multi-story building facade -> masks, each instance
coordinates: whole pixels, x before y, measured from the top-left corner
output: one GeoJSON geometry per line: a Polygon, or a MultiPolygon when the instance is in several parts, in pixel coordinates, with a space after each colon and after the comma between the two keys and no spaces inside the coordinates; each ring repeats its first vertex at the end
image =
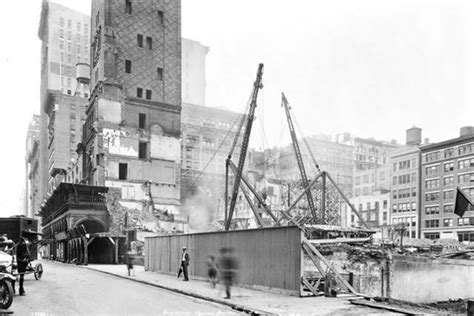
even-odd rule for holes
{"type": "Polygon", "coordinates": [[[34,115],[28,127],[26,141],[25,174],[26,175],[25,180],[24,215],[27,217],[33,217],[35,213],[38,209],[41,203],[41,199],[38,195],[39,183],[38,171],[39,165],[39,149],[40,119],[39,115],[34,115]]]}
{"type": "Polygon", "coordinates": [[[81,138],[81,129],[84,110],[87,100],[80,96],[75,96],[76,86],[76,63],[89,63],[90,23],[90,18],[86,15],[49,1],[43,0],[38,36],[42,42],[41,53],[40,121],[39,161],[38,172],[38,199],[42,201],[64,177],[65,172],[71,160],[75,158],[75,149],[81,138]]]}
{"type": "Polygon", "coordinates": [[[93,0],[92,4],[91,37],[91,95],[87,109],[87,118],[83,128],[83,138],[81,151],[83,182],[92,185],[104,186],[117,190],[120,196],[120,206],[131,209],[146,210],[145,206],[153,201],[155,211],[174,215],[175,222],[164,222],[157,220],[152,228],[170,230],[174,228],[183,229],[184,220],[180,220],[180,177],[181,91],[181,1],[164,2],[138,1],[111,1],[93,0]]]}
{"type": "Polygon", "coordinates": [[[205,94],[206,82],[205,78],[206,56],[209,50],[209,47],[205,46],[198,42],[193,40],[182,38],[182,85],[181,89],[182,93],[182,102],[185,103],[205,106],[205,94]]]}
{"type": "MultiPolygon", "coordinates": [[[[370,195],[353,197],[349,200],[357,209],[362,218],[370,228],[378,229],[382,226],[388,225],[389,221],[390,211],[389,207],[390,203],[390,191],[386,190],[378,190],[380,191],[375,191],[370,195]]],[[[358,219],[354,213],[350,212],[350,221],[349,219],[350,226],[361,227],[358,219]]]]}
{"type": "Polygon", "coordinates": [[[385,190],[390,190],[390,168],[387,162],[386,164],[382,165],[375,165],[373,169],[359,170],[354,170],[354,188],[353,192],[355,197],[360,196],[369,195],[376,191],[385,190]]]}
{"type": "Polygon", "coordinates": [[[421,214],[420,219],[421,225],[421,238],[440,239],[454,238],[462,242],[474,242],[474,211],[471,207],[462,218],[453,213],[456,192],[456,188],[459,187],[472,198],[474,198],[474,127],[462,127],[460,137],[427,145],[421,147],[421,214]]]}
{"type": "Polygon", "coordinates": [[[407,130],[407,134],[406,145],[393,150],[390,157],[391,169],[390,177],[391,181],[391,214],[390,223],[395,226],[404,225],[403,231],[406,237],[419,238],[419,227],[420,225],[419,216],[421,209],[420,179],[421,175],[420,168],[420,161],[421,129],[414,127],[407,130]]]}
{"type": "MultiPolygon", "coordinates": [[[[329,173],[344,193],[350,196],[352,195],[353,171],[354,167],[353,158],[353,147],[349,145],[333,142],[329,136],[324,135],[311,136],[299,141],[299,145],[301,150],[306,172],[310,179],[316,176],[319,173],[307,147],[309,147],[321,171],[325,171],[329,173]]],[[[265,168],[268,175],[273,178],[292,182],[300,180],[300,174],[294,151],[291,144],[282,148],[274,148],[265,151],[265,164],[261,164],[261,168],[265,168]]]]}

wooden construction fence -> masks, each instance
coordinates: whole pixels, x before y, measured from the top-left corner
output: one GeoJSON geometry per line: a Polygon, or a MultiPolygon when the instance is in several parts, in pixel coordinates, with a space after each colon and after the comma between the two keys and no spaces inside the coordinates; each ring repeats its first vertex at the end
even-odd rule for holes
{"type": "Polygon", "coordinates": [[[207,262],[209,254],[215,256],[216,261],[219,257],[219,250],[223,247],[232,247],[239,264],[237,283],[245,286],[260,287],[294,295],[300,295],[302,271],[302,232],[298,227],[294,226],[264,228],[245,230],[223,231],[189,234],[169,235],[150,237],[145,238],[145,270],[163,273],[177,274],[181,258],[183,245],[187,247],[190,258],[189,274],[191,278],[207,278],[207,262]]]}

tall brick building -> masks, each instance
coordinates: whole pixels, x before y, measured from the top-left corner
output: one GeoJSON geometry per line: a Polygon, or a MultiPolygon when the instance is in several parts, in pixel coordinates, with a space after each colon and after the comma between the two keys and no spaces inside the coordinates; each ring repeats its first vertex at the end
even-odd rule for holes
{"type": "Polygon", "coordinates": [[[43,0],[38,36],[42,42],[41,53],[40,121],[39,153],[39,160],[37,178],[38,186],[37,199],[42,202],[64,178],[67,169],[72,159],[76,158],[75,149],[81,138],[81,126],[85,117],[84,112],[87,101],[83,96],[75,96],[76,86],[76,63],[89,63],[90,23],[90,19],[87,15],[49,1],[43,0]]]}
{"type": "MultiPolygon", "coordinates": [[[[113,188],[120,194],[120,204],[130,209],[145,210],[147,203],[152,200],[156,209],[173,214],[178,219],[180,214],[180,165],[181,65],[181,1],[127,1],[95,0],[92,3],[91,25],[92,37],[91,54],[91,95],[87,109],[87,118],[83,128],[83,140],[81,150],[84,183],[113,188]]],[[[158,224],[160,228],[168,229],[176,224],[167,222],[158,224]]]]}
{"type": "Polygon", "coordinates": [[[474,127],[462,127],[460,137],[432,144],[421,147],[421,209],[420,222],[422,238],[437,239],[457,239],[462,242],[474,242],[474,212],[472,207],[461,218],[454,213],[454,206],[457,186],[463,189],[472,199],[474,195],[474,127]]]}

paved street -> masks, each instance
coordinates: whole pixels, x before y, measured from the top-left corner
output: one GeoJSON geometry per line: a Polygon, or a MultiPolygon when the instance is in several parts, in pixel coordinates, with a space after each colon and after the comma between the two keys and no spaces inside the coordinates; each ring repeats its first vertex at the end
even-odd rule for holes
{"type": "Polygon", "coordinates": [[[199,300],[150,286],[119,278],[71,265],[43,261],[45,273],[40,281],[36,281],[32,275],[27,275],[25,279],[25,288],[28,296],[15,296],[11,309],[16,314],[24,314],[34,312],[38,315],[43,313],[63,315],[80,314],[92,315],[96,314],[121,315],[129,314],[200,315],[226,315],[237,314],[228,307],[199,300]]]}

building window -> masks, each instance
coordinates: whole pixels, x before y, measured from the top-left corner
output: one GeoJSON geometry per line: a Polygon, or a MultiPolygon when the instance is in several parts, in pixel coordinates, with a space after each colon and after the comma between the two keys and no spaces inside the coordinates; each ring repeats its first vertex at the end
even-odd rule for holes
{"type": "Polygon", "coordinates": [[[469,222],[469,218],[458,218],[458,226],[465,226],[470,224],[469,222]]]}
{"type": "Polygon", "coordinates": [[[68,19],[67,23],[68,21],[67,25],[70,30],[72,27],[72,20],[68,19]]]}
{"type": "Polygon", "coordinates": [[[142,113],[139,113],[139,128],[144,129],[146,128],[146,114],[142,113]]]}
{"type": "Polygon", "coordinates": [[[416,196],[416,188],[413,188],[411,189],[412,197],[414,197],[416,196]]]}
{"type": "Polygon", "coordinates": [[[459,242],[474,242],[474,232],[459,232],[457,233],[459,242]]]}
{"type": "Polygon", "coordinates": [[[137,34],[137,43],[138,47],[143,47],[143,35],[141,34],[137,34]]]}
{"type": "Polygon", "coordinates": [[[450,204],[452,205],[444,205],[443,208],[443,212],[446,213],[453,213],[454,211],[454,205],[450,204]]]}
{"type": "Polygon", "coordinates": [[[436,239],[440,239],[440,234],[438,233],[425,233],[424,235],[426,239],[430,239],[432,240],[436,239]]]}
{"type": "Polygon", "coordinates": [[[59,22],[60,27],[64,27],[64,18],[62,17],[60,17],[59,22]]]}
{"type": "Polygon", "coordinates": [[[470,173],[466,174],[460,175],[458,177],[458,183],[461,184],[473,184],[474,182],[474,173],[470,173]]]}
{"type": "Polygon", "coordinates": [[[137,96],[138,98],[142,98],[143,96],[143,89],[141,88],[137,88],[137,96]]]}
{"type": "Polygon", "coordinates": [[[125,60],[125,72],[130,74],[131,73],[132,65],[132,61],[130,60],[125,60]]]}
{"type": "Polygon", "coordinates": [[[160,10],[158,10],[157,13],[158,18],[158,22],[159,24],[163,24],[164,22],[164,12],[160,10]]]}
{"type": "Polygon", "coordinates": [[[128,164],[126,163],[119,163],[119,180],[127,180],[128,164]]]}
{"type": "Polygon", "coordinates": [[[445,163],[444,166],[444,170],[445,172],[449,172],[454,170],[454,163],[452,162],[447,162],[449,163],[445,163]]]}
{"type": "Polygon", "coordinates": [[[469,158],[471,159],[460,160],[458,163],[458,168],[461,169],[469,168],[474,167],[474,158],[469,158]]]}
{"type": "Polygon", "coordinates": [[[147,100],[151,100],[152,96],[152,91],[148,89],[146,91],[146,98],[147,100]]]}
{"type": "Polygon", "coordinates": [[[444,191],[443,194],[443,199],[447,200],[448,199],[453,199],[454,197],[454,191],[452,190],[448,190],[450,191],[444,191]]]}
{"type": "Polygon", "coordinates": [[[458,154],[460,155],[469,154],[474,152],[474,144],[470,144],[466,145],[460,146],[458,148],[458,154]]]}
{"type": "Polygon", "coordinates": [[[150,37],[146,37],[146,40],[147,48],[151,50],[152,48],[152,38],[150,37]]]}
{"type": "Polygon", "coordinates": [[[444,178],[443,182],[444,186],[452,186],[453,184],[453,176],[447,176],[449,177],[444,177],[444,178]]]}
{"type": "Polygon", "coordinates": [[[437,206],[433,206],[425,207],[425,214],[430,215],[435,214],[439,214],[439,206],[435,205],[437,206]]]}
{"type": "Polygon", "coordinates": [[[128,14],[132,14],[132,4],[131,0],[127,0],[125,1],[126,7],[126,13],[128,14]]]}
{"type": "Polygon", "coordinates": [[[148,158],[148,154],[147,149],[148,147],[146,142],[139,142],[139,159],[146,159],[148,158]]]}
{"type": "Polygon", "coordinates": [[[426,162],[430,162],[439,160],[439,152],[432,152],[434,153],[430,153],[426,154],[425,159],[426,162]]]}
{"type": "Polygon", "coordinates": [[[453,225],[453,219],[451,218],[449,219],[443,219],[443,226],[446,227],[452,227],[453,225]]]}
{"type": "Polygon", "coordinates": [[[439,173],[439,165],[434,166],[426,167],[426,173],[424,174],[429,175],[434,175],[439,173]]]}
{"type": "Polygon", "coordinates": [[[444,152],[444,158],[449,158],[453,156],[454,154],[454,149],[452,148],[448,148],[450,149],[446,149],[444,152]]]}
{"type": "Polygon", "coordinates": [[[426,220],[425,223],[425,227],[428,228],[439,227],[439,220],[426,220]]]}
{"type": "Polygon", "coordinates": [[[428,189],[432,189],[439,188],[440,184],[440,180],[438,179],[434,179],[430,180],[426,180],[425,183],[425,188],[428,189]]]}
{"type": "Polygon", "coordinates": [[[440,194],[439,192],[435,192],[431,193],[427,193],[425,196],[425,201],[432,201],[439,200],[440,194]]]}
{"type": "Polygon", "coordinates": [[[392,191],[393,197],[393,199],[396,199],[397,197],[397,190],[393,190],[395,191],[392,191]]]}
{"type": "Polygon", "coordinates": [[[162,81],[163,79],[163,68],[159,67],[157,69],[157,76],[159,81],[162,81]]]}

